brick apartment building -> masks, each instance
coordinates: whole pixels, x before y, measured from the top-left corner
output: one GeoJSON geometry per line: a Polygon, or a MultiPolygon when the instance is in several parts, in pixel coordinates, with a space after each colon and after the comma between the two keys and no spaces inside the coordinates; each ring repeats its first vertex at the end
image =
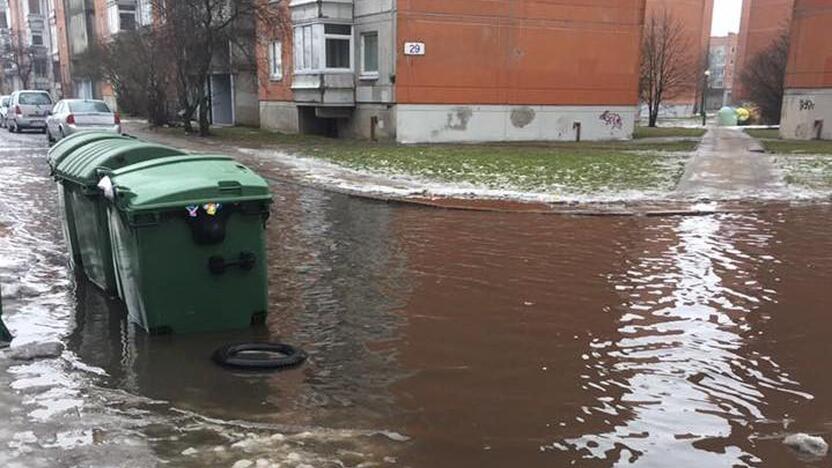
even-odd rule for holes
{"type": "Polygon", "coordinates": [[[785,85],[786,88],[780,129],[782,137],[793,139],[832,139],[832,4],[827,0],[796,0],[791,30],[791,45],[785,85]]]}
{"type": "Polygon", "coordinates": [[[631,137],[638,105],[639,46],[644,17],[644,0],[568,0],[564,1],[500,0],[442,1],[390,0],[294,0],[284,7],[292,22],[288,28],[265,28],[258,32],[260,65],[260,124],[265,128],[287,132],[317,133],[364,138],[376,137],[407,142],[428,142],[540,140],[615,139],[631,137]]]}
{"type": "Polygon", "coordinates": [[[711,37],[708,67],[710,74],[706,99],[706,110],[716,110],[733,102],[732,94],[734,84],[738,35],[730,32],[727,36],[717,36],[711,37]]]}
{"type": "MultiPolygon", "coordinates": [[[[690,77],[686,87],[686,91],[667,99],[660,110],[660,115],[667,117],[680,116],[689,116],[699,112],[705,79],[704,74],[708,57],[713,15],[714,0],[646,0],[646,15],[648,16],[666,11],[683,24],[687,42],[690,46],[688,62],[692,64],[692,68],[689,72],[690,77]]],[[[642,112],[646,114],[646,107],[642,112]]]]}
{"type": "MultiPolygon", "coordinates": [[[[112,85],[91,76],[85,76],[79,63],[94,44],[109,41],[116,34],[152,24],[158,19],[153,12],[153,0],[0,0],[0,41],[16,40],[25,45],[32,45],[37,51],[33,75],[28,87],[49,90],[55,98],[71,97],[103,99],[114,108],[118,107],[112,85]]],[[[211,119],[214,124],[240,124],[256,126],[259,122],[256,70],[254,66],[229,50],[214,61],[210,80],[206,85],[211,98],[211,119]]],[[[24,87],[9,69],[5,69],[3,84],[7,92],[24,87]]],[[[250,49],[254,50],[254,32],[252,27],[250,49]]],[[[10,67],[7,61],[3,67],[10,67]]]]}
{"type": "MultiPolygon", "coordinates": [[[[54,95],[60,95],[61,91],[59,61],[52,51],[58,40],[51,26],[54,0],[1,0],[0,5],[0,45],[31,53],[30,57],[24,60],[23,68],[31,70],[28,81],[28,87],[48,91],[54,95]]],[[[2,65],[2,82],[3,92],[9,93],[24,86],[20,77],[11,61],[5,61],[2,65]]]]}
{"type": "Polygon", "coordinates": [[[765,50],[782,34],[788,31],[791,20],[794,0],[743,0],[743,4],[740,28],[738,40],[736,63],[736,76],[734,90],[734,101],[739,102],[749,98],[742,85],[741,76],[743,71],[757,54],[765,50]]]}

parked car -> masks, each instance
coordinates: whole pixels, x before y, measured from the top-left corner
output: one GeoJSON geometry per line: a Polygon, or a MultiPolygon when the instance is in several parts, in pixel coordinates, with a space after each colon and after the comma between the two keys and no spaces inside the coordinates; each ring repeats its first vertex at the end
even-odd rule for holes
{"type": "Polygon", "coordinates": [[[18,133],[25,129],[37,129],[44,133],[46,129],[46,118],[52,107],[53,102],[48,92],[37,90],[19,90],[11,94],[9,109],[6,121],[9,131],[18,133]]]}
{"type": "Polygon", "coordinates": [[[6,127],[6,118],[8,111],[10,100],[10,96],[6,95],[0,97],[0,127],[6,127]]]}
{"type": "Polygon", "coordinates": [[[121,123],[119,115],[113,112],[105,102],[99,100],[77,99],[64,99],[57,103],[46,120],[46,133],[49,143],[55,142],[71,134],[86,130],[109,131],[115,133],[121,133],[121,123]]]}

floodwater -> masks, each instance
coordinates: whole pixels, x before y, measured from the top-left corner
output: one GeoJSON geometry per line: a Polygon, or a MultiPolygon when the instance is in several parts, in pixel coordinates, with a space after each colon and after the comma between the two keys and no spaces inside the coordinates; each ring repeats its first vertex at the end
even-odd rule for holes
{"type": "Polygon", "coordinates": [[[830,460],[800,457],[782,444],[783,435],[802,431],[829,437],[832,426],[832,379],[826,358],[832,354],[832,321],[827,317],[832,297],[832,206],[820,204],[691,217],[585,217],[449,211],[362,200],[283,182],[274,182],[275,206],[269,229],[271,311],[266,328],[206,335],[149,337],[125,321],[124,308],[67,270],[53,183],[47,175],[43,135],[12,135],[0,134],[0,273],[6,322],[17,335],[16,344],[59,338],[68,346],[60,358],[21,362],[0,357],[0,466],[229,466],[243,459],[265,466],[303,467],[380,466],[424,467],[681,466],[827,466],[830,460]],[[302,368],[274,374],[235,372],[216,367],[208,358],[223,343],[251,339],[275,339],[302,346],[311,356],[302,368]]]}

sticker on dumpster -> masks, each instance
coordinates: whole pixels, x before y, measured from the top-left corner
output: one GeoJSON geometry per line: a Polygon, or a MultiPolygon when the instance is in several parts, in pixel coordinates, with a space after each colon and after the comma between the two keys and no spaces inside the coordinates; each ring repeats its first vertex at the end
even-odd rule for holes
{"type": "Polygon", "coordinates": [[[218,203],[209,203],[202,206],[205,211],[209,216],[213,216],[221,209],[222,205],[218,203]]]}
{"type": "Polygon", "coordinates": [[[192,205],[186,207],[189,217],[194,218],[196,218],[198,215],[199,206],[197,205],[192,205]]]}

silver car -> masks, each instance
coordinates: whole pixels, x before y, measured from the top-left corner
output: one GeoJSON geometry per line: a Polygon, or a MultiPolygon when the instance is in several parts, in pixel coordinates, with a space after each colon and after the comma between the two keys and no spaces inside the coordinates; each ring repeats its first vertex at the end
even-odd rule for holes
{"type": "Polygon", "coordinates": [[[10,132],[20,132],[24,129],[37,129],[42,132],[45,132],[46,124],[46,118],[52,106],[53,102],[48,92],[36,90],[22,90],[12,93],[8,113],[6,120],[7,126],[10,132]]]}
{"type": "Polygon", "coordinates": [[[11,96],[5,95],[7,96],[0,96],[0,127],[6,127],[6,118],[8,113],[9,105],[11,100],[11,96]]]}
{"type": "Polygon", "coordinates": [[[101,131],[109,131],[115,133],[121,133],[121,123],[119,115],[113,112],[106,103],[100,100],[74,99],[65,99],[58,102],[51,111],[46,121],[46,132],[47,138],[50,143],[56,142],[66,136],[82,131],[94,130],[101,131]]]}

